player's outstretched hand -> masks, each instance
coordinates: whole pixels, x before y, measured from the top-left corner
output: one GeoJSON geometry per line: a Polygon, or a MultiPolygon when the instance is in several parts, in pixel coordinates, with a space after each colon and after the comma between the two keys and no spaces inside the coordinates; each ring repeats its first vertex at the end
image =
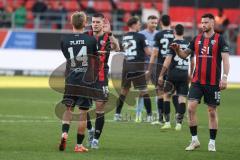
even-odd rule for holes
{"type": "Polygon", "coordinates": [[[172,43],[170,46],[170,48],[174,50],[175,51],[179,51],[180,49],[180,45],[176,43],[172,43]]]}
{"type": "Polygon", "coordinates": [[[223,90],[227,88],[227,79],[223,77],[220,82],[219,86],[220,90],[223,90]]]}
{"type": "Polygon", "coordinates": [[[106,33],[111,33],[111,26],[109,20],[106,18],[104,18],[104,22],[103,31],[106,33]]]}

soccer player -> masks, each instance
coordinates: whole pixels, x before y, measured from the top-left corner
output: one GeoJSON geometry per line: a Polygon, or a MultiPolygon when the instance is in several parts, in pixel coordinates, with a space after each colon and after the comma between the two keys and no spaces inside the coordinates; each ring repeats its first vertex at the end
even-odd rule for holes
{"type": "Polygon", "coordinates": [[[91,87],[91,84],[86,84],[86,72],[88,72],[89,67],[94,64],[89,64],[92,62],[91,57],[96,56],[97,50],[97,44],[96,39],[90,36],[83,33],[85,27],[87,22],[87,18],[85,12],[74,12],[71,17],[71,22],[73,29],[74,34],[67,35],[62,39],[61,44],[61,50],[67,61],[66,70],[67,72],[65,80],[65,91],[64,96],[62,102],[67,108],[63,115],[62,126],[62,133],[61,142],[59,146],[59,150],[61,151],[65,150],[66,146],[66,142],[68,135],[70,124],[72,117],[72,111],[74,106],[77,105],[79,108],[79,112],[80,114],[78,123],[77,144],[74,150],[76,152],[86,152],[89,150],[82,145],[84,137],[84,133],[87,125],[87,112],[89,108],[92,104],[92,99],[84,96],[80,96],[76,93],[72,94],[71,86],[77,86],[75,87],[82,86],[91,87]]]}
{"type": "Polygon", "coordinates": [[[88,34],[95,37],[97,39],[98,45],[98,50],[100,62],[99,71],[96,84],[96,89],[101,90],[102,90],[103,94],[102,98],[101,96],[96,99],[95,98],[96,104],[96,113],[95,130],[92,126],[90,119],[90,115],[88,115],[88,128],[89,138],[88,136],[89,143],[93,149],[98,149],[99,147],[99,139],[101,135],[103,129],[104,123],[104,106],[108,99],[108,91],[109,93],[108,84],[108,74],[109,70],[108,61],[110,53],[110,50],[114,50],[116,51],[120,50],[118,42],[116,38],[111,33],[109,21],[105,18],[103,14],[99,13],[95,13],[92,17],[92,31],[89,31],[88,34]]]}
{"type": "Polygon", "coordinates": [[[122,44],[124,51],[125,57],[123,65],[122,80],[122,87],[121,92],[119,98],[117,102],[116,112],[114,118],[114,120],[118,121],[121,120],[121,115],[120,115],[126,95],[127,95],[131,86],[131,81],[133,84],[135,89],[138,89],[140,92],[140,96],[144,98],[144,104],[147,111],[148,120],[150,116],[151,117],[152,117],[152,113],[150,109],[151,107],[151,101],[147,90],[147,86],[145,74],[144,67],[145,54],[149,55],[151,54],[147,44],[145,36],[137,32],[140,30],[140,22],[138,17],[132,17],[128,20],[127,24],[129,28],[129,32],[124,35],[122,44]]]}
{"type": "MultiPolygon", "coordinates": [[[[189,88],[188,84],[192,74],[192,69],[194,66],[194,55],[193,53],[190,55],[185,59],[180,58],[174,51],[174,50],[170,49],[164,62],[163,67],[159,76],[159,83],[163,85],[164,83],[164,76],[167,71],[167,76],[166,80],[174,85],[174,89],[175,89],[178,96],[178,106],[175,108],[176,112],[176,125],[175,129],[177,130],[181,130],[182,124],[182,123],[186,109],[186,99],[188,92],[189,88]],[[189,70],[189,65],[190,67],[190,73],[189,70]]],[[[174,34],[175,38],[173,42],[179,44],[181,49],[185,49],[188,47],[189,43],[188,41],[184,40],[183,36],[184,34],[184,28],[181,24],[177,24],[175,27],[174,34]]],[[[170,103],[170,99],[171,93],[164,93],[164,104],[168,103],[169,105],[170,103]]]]}
{"type": "Polygon", "coordinates": [[[229,48],[224,39],[222,35],[214,32],[214,16],[211,14],[204,14],[201,18],[201,27],[203,32],[196,36],[190,44],[188,48],[184,50],[181,50],[179,44],[173,43],[171,46],[180,57],[185,58],[192,52],[196,53],[195,54],[196,60],[196,64],[188,97],[188,104],[189,124],[190,132],[192,136],[192,140],[190,144],[186,149],[188,151],[194,150],[200,146],[197,133],[197,119],[196,114],[198,103],[200,103],[202,97],[204,97],[204,102],[208,107],[209,129],[210,134],[210,138],[208,146],[208,151],[216,151],[215,140],[217,132],[218,126],[217,106],[220,104],[220,90],[223,90],[227,88],[227,79],[229,71],[230,66],[229,61],[229,48]],[[223,60],[223,74],[221,77],[221,64],[223,60]]]}
{"type": "MultiPolygon", "coordinates": [[[[157,57],[157,62],[156,77],[158,77],[159,77],[161,69],[168,52],[169,52],[169,44],[173,41],[174,37],[173,31],[171,28],[170,20],[170,16],[166,15],[163,15],[160,20],[162,31],[157,33],[154,38],[155,42],[153,52],[150,59],[149,70],[151,73],[152,64],[156,63],[155,62],[155,58],[157,57]]],[[[155,122],[152,122],[153,125],[157,124],[164,124],[164,128],[171,128],[170,123],[164,123],[163,120],[163,110],[164,112],[166,122],[169,122],[170,118],[170,104],[163,104],[163,94],[162,94],[160,89],[158,89],[158,79],[156,78],[155,85],[157,89],[158,101],[157,99],[158,110],[159,120],[155,122]]]]}
{"type": "MultiPolygon", "coordinates": [[[[158,23],[158,17],[154,15],[152,15],[148,17],[147,26],[147,28],[139,32],[139,33],[143,34],[148,42],[150,50],[152,53],[154,42],[154,37],[158,31],[156,30],[158,23]]],[[[135,121],[137,122],[141,122],[142,118],[142,109],[144,105],[144,102],[142,97],[139,97],[137,102],[136,111],[136,117],[135,121]]],[[[150,59],[150,56],[145,56],[145,63],[149,63],[150,59]]],[[[153,73],[151,79],[153,83],[155,82],[154,78],[155,78],[153,73]]],[[[147,119],[147,122],[151,122],[152,121],[152,117],[149,117],[149,119],[147,119]]],[[[150,107],[149,105],[148,107],[150,107]]]]}

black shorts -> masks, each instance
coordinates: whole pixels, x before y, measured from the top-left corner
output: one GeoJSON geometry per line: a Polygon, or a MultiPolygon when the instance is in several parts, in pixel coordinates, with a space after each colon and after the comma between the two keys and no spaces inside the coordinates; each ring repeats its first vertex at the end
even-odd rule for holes
{"type": "Polygon", "coordinates": [[[188,71],[175,69],[170,69],[167,74],[167,78],[166,80],[173,85],[174,89],[177,93],[177,95],[183,96],[187,96],[188,94],[189,89],[188,76],[188,71]]]}
{"type": "Polygon", "coordinates": [[[80,108],[78,109],[84,110],[88,110],[92,105],[92,99],[84,97],[78,96],[64,95],[63,98],[62,103],[69,107],[75,107],[76,105],[80,108]]]}
{"type": "Polygon", "coordinates": [[[127,88],[127,89],[131,88],[131,83],[133,83],[134,88],[140,90],[145,90],[147,87],[146,79],[145,77],[145,73],[143,72],[132,72],[134,73],[123,72],[122,79],[122,85],[121,83],[122,88],[127,88]]]}
{"type": "MultiPolygon", "coordinates": [[[[183,96],[187,97],[189,89],[188,81],[179,81],[169,80],[165,80],[167,81],[173,85],[174,86],[174,90],[172,91],[176,91],[177,95],[179,96],[183,96]]],[[[173,94],[172,92],[171,94],[173,94]]]]}
{"type": "Polygon", "coordinates": [[[100,93],[102,94],[100,94],[95,98],[93,99],[96,101],[108,101],[109,93],[108,82],[104,81],[100,81],[96,82],[96,89],[102,92],[100,93]]]}
{"type": "Polygon", "coordinates": [[[202,96],[204,97],[204,103],[210,106],[214,106],[213,107],[220,105],[220,89],[218,85],[204,85],[197,83],[192,83],[189,91],[188,98],[190,100],[197,100],[200,104],[202,96]]]}
{"type": "Polygon", "coordinates": [[[144,66],[144,62],[128,62],[124,61],[123,65],[122,76],[122,82],[121,84],[122,88],[127,88],[127,89],[131,88],[131,83],[133,83],[134,88],[140,90],[145,90],[147,88],[147,84],[145,74],[144,66]]]}

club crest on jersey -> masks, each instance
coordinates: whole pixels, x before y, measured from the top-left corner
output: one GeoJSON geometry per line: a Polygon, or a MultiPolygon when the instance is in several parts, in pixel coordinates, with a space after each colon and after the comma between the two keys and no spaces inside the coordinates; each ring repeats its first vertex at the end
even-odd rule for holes
{"type": "Polygon", "coordinates": [[[106,42],[107,41],[101,40],[100,43],[102,45],[104,45],[106,42]]]}
{"type": "Polygon", "coordinates": [[[216,42],[216,40],[211,40],[211,44],[214,45],[216,42]]]}

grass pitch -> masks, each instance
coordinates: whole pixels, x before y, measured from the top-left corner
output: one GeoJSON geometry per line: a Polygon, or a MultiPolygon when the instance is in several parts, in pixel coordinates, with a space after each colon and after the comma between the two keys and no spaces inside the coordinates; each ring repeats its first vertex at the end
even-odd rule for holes
{"type": "MultiPolygon", "coordinates": [[[[239,140],[240,127],[239,123],[240,119],[239,114],[240,110],[239,105],[239,99],[240,89],[236,87],[222,92],[221,99],[221,105],[219,108],[219,129],[216,142],[217,148],[217,153],[208,153],[207,146],[209,137],[208,124],[206,109],[205,105],[200,105],[198,110],[199,128],[199,138],[201,143],[201,147],[195,151],[191,152],[184,151],[184,148],[189,144],[190,136],[186,122],[186,118],[182,131],[177,132],[173,129],[166,131],[161,131],[159,126],[152,126],[146,123],[122,122],[117,123],[111,121],[113,117],[113,112],[108,113],[106,117],[107,121],[100,142],[100,150],[92,150],[88,153],[80,154],[74,153],[73,150],[76,140],[76,123],[72,123],[66,152],[59,152],[57,147],[59,142],[61,126],[60,122],[56,117],[54,112],[55,104],[61,100],[62,95],[48,88],[48,78],[18,77],[0,77],[0,159],[3,160],[63,160],[123,160],[157,160],[161,159],[170,160],[210,160],[215,159],[219,160],[234,159],[238,159],[240,154],[240,138],[239,140]]],[[[126,113],[134,115],[134,107],[124,107],[123,114],[126,113]]],[[[152,100],[154,110],[156,105],[152,100]]],[[[174,120],[171,125],[174,127],[174,120]]]]}

